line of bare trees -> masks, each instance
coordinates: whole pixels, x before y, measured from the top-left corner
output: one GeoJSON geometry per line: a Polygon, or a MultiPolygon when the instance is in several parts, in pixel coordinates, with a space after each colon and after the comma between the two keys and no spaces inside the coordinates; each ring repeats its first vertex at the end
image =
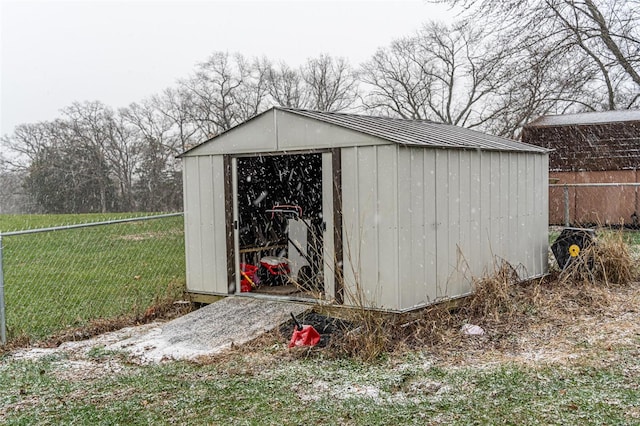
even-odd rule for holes
{"type": "Polygon", "coordinates": [[[460,21],[450,25],[434,22],[425,24],[421,30],[378,49],[370,59],[356,68],[345,59],[324,55],[310,59],[298,68],[264,58],[246,58],[239,54],[216,52],[196,67],[191,75],[159,94],[117,110],[98,102],[75,103],[61,111],[61,116],[54,121],[22,124],[0,140],[0,213],[23,211],[53,212],[164,211],[181,209],[181,174],[177,154],[240,123],[274,105],[339,112],[359,112],[449,123],[516,139],[523,125],[542,114],[638,108],[640,103],[640,0],[517,0],[513,2],[495,2],[488,0],[435,0],[465,9],[460,21]]]}

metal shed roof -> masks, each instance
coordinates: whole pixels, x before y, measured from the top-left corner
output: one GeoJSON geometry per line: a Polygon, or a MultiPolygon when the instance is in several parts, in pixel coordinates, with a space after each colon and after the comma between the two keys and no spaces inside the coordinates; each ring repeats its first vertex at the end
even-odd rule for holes
{"type": "Polygon", "coordinates": [[[487,134],[453,125],[423,120],[415,120],[374,116],[317,111],[286,108],[277,108],[285,111],[374,136],[383,139],[405,145],[446,148],[495,150],[545,153],[550,151],[541,147],[487,134]]]}
{"type": "Polygon", "coordinates": [[[537,127],[560,126],[581,125],[600,124],[621,122],[640,121],[640,110],[618,110],[616,111],[590,112],[571,114],[541,116],[532,122],[527,124],[526,127],[537,127]]]}

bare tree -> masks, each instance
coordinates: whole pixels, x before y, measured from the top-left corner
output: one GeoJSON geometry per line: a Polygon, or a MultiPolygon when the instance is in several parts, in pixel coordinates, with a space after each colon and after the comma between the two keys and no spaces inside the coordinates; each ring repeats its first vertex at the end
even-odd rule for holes
{"type": "Polygon", "coordinates": [[[367,108],[414,119],[428,119],[468,127],[479,127],[500,113],[492,107],[494,98],[498,95],[500,83],[499,79],[505,62],[504,52],[497,47],[492,51],[485,46],[484,34],[468,25],[458,24],[451,27],[432,22],[414,36],[394,41],[390,47],[381,49],[362,67],[362,80],[369,85],[368,92],[364,97],[364,103],[367,108]]]}
{"type": "Polygon", "coordinates": [[[248,61],[240,55],[236,55],[236,59],[239,69],[244,76],[243,83],[234,94],[236,117],[239,123],[245,121],[261,112],[267,108],[267,99],[269,90],[268,75],[268,70],[263,64],[268,62],[265,58],[248,61]]]}
{"type": "Polygon", "coordinates": [[[584,64],[584,59],[574,58],[557,50],[533,51],[525,49],[510,53],[509,61],[503,68],[499,77],[500,85],[497,92],[499,96],[493,98],[493,108],[497,113],[483,127],[484,131],[511,138],[518,138],[522,126],[541,115],[552,113],[562,113],[591,107],[583,100],[595,97],[588,84],[592,77],[591,71],[584,64]]]}
{"type": "Polygon", "coordinates": [[[305,84],[304,89],[306,100],[305,104],[309,108],[324,111],[343,111],[354,106],[358,97],[358,80],[355,72],[345,58],[334,58],[324,53],[317,58],[310,58],[301,68],[301,77],[305,84]]]}
{"type": "Polygon", "coordinates": [[[25,172],[21,170],[15,170],[0,152],[0,214],[15,214],[31,212],[24,189],[24,184],[25,172]]]}
{"type": "Polygon", "coordinates": [[[290,67],[285,62],[280,62],[276,67],[267,60],[263,60],[260,65],[265,68],[267,79],[267,90],[272,102],[277,105],[290,108],[304,108],[308,107],[308,94],[304,87],[305,82],[303,80],[300,72],[290,67]]]}
{"type": "Polygon", "coordinates": [[[367,84],[367,91],[364,97],[364,104],[367,109],[411,119],[425,119],[430,116],[429,103],[433,81],[432,75],[422,65],[422,60],[419,56],[416,37],[397,40],[392,42],[389,48],[380,48],[369,61],[362,66],[361,77],[362,81],[367,84]]]}
{"type": "Polygon", "coordinates": [[[101,189],[101,211],[105,212],[117,209],[124,209],[128,210],[133,208],[132,191],[132,176],[135,165],[135,143],[129,130],[125,127],[124,123],[111,108],[98,101],[80,103],[76,102],[62,110],[67,130],[66,143],[72,144],[85,149],[90,149],[98,164],[109,169],[107,174],[97,174],[94,178],[101,189]],[[118,201],[124,201],[124,205],[118,207],[115,200],[109,201],[108,193],[114,183],[120,190],[118,201]]]}
{"type": "Polygon", "coordinates": [[[25,170],[30,162],[34,160],[44,149],[54,144],[56,140],[55,135],[57,126],[56,122],[39,122],[35,123],[26,123],[17,125],[12,134],[3,136],[0,140],[0,144],[5,152],[11,153],[11,156],[6,156],[4,161],[14,169],[25,170]]]}
{"type": "Polygon", "coordinates": [[[175,123],[169,116],[159,109],[157,104],[151,98],[138,103],[133,103],[128,108],[120,110],[120,114],[125,122],[129,125],[136,141],[137,149],[137,157],[134,182],[137,204],[140,209],[148,211],[164,211],[178,209],[181,201],[181,181],[179,177],[180,167],[175,157],[182,151],[183,143],[180,132],[175,123]]]}
{"type": "Polygon", "coordinates": [[[201,133],[210,138],[234,126],[260,112],[266,107],[267,79],[264,70],[257,66],[256,62],[250,63],[240,54],[231,55],[225,52],[216,52],[206,61],[198,65],[195,74],[188,79],[180,82],[181,88],[192,95],[194,109],[193,118],[201,133]]]}
{"type": "Polygon", "coordinates": [[[640,2],[633,0],[608,0],[604,1],[586,0],[546,0],[499,2],[484,0],[446,0],[438,1],[464,7],[469,11],[468,19],[489,27],[494,31],[508,35],[509,42],[515,47],[522,47],[537,50],[556,49],[574,58],[579,58],[582,65],[591,75],[590,85],[594,93],[606,91],[604,99],[595,98],[584,109],[612,109],[629,108],[640,105],[640,2]]]}
{"type": "Polygon", "coordinates": [[[158,112],[168,119],[173,125],[176,136],[179,140],[180,144],[180,149],[183,151],[208,138],[207,135],[201,133],[199,128],[196,123],[196,108],[193,93],[182,88],[167,88],[159,95],[153,95],[150,101],[156,106],[158,112]]]}

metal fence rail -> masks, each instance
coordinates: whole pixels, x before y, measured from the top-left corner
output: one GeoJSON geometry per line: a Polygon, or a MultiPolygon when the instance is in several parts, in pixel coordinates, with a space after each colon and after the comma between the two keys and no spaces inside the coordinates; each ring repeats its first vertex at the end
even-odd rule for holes
{"type": "Polygon", "coordinates": [[[94,320],[141,314],[150,306],[169,293],[179,294],[184,288],[185,278],[184,251],[184,237],[182,213],[175,213],[91,223],[0,233],[0,338],[3,344],[20,337],[26,337],[32,340],[42,339],[69,328],[83,326],[94,320]]]}

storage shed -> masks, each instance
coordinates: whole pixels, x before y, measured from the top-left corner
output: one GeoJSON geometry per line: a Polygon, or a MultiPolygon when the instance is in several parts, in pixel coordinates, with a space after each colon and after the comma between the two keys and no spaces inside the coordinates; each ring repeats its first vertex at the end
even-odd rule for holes
{"type": "Polygon", "coordinates": [[[517,268],[522,279],[543,275],[547,270],[548,232],[548,153],[546,149],[450,125],[424,121],[280,108],[273,108],[183,153],[187,290],[197,296],[239,294],[258,297],[315,298],[347,305],[363,303],[371,308],[399,312],[417,308],[445,299],[460,297],[471,293],[471,279],[492,271],[497,260],[504,259],[517,268]]]}
{"type": "MultiPolygon", "coordinates": [[[[583,184],[640,183],[640,110],[611,111],[542,116],[523,127],[522,138],[524,142],[547,148],[552,150],[549,157],[550,178],[557,179],[559,184],[583,184]]],[[[638,225],[637,219],[640,214],[640,199],[637,186],[579,186],[569,188],[569,221],[574,224],[617,224],[621,223],[638,225]]],[[[550,189],[550,223],[555,224],[563,224],[565,219],[565,195],[562,186],[550,189]]]]}

